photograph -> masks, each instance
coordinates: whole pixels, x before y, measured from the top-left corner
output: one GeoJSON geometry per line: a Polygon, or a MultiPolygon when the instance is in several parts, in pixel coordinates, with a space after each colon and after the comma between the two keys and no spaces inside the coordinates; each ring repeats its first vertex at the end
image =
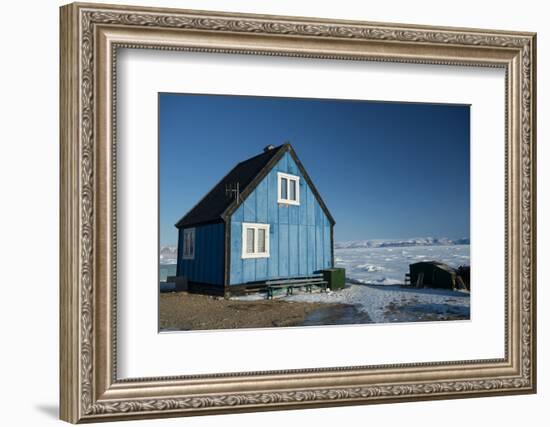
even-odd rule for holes
{"type": "Polygon", "coordinates": [[[226,329],[296,327],[405,322],[469,321],[470,315],[470,105],[330,99],[179,93],[158,93],[159,207],[159,332],[226,329]]]}

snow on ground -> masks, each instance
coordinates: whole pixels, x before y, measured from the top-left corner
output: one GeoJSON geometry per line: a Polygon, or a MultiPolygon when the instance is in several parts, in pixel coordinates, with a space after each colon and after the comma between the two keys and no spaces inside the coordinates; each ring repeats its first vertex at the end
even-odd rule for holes
{"type": "MultiPolygon", "coordinates": [[[[276,298],[284,298],[289,301],[337,303],[354,305],[360,310],[367,313],[374,323],[470,319],[470,293],[428,288],[419,289],[401,286],[404,282],[405,275],[409,270],[409,264],[420,261],[434,260],[446,263],[454,267],[470,264],[470,246],[466,244],[405,246],[353,244],[349,243],[335,249],[335,265],[346,269],[346,287],[338,291],[323,293],[318,290],[308,293],[296,290],[294,295],[285,296],[284,291],[280,291],[276,298]]],[[[265,294],[250,294],[237,299],[251,300],[265,298],[265,294]]]]}
{"type": "Polygon", "coordinates": [[[409,264],[416,262],[434,260],[446,263],[453,267],[470,264],[470,244],[464,244],[419,244],[408,246],[361,244],[352,242],[335,248],[335,265],[346,269],[347,284],[345,289],[333,292],[323,293],[318,292],[309,294],[301,293],[288,297],[289,300],[353,304],[363,311],[368,313],[373,322],[378,323],[429,320],[469,319],[470,311],[470,293],[438,289],[418,289],[399,286],[404,283],[405,274],[409,272],[409,264]]]}
{"type": "Polygon", "coordinates": [[[420,246],[397,247],[380,246],[376,247],[347,247],[335,249],[335,265],[346,269],[346,277],[362,283],[388,285],[404,283],[405,274],[409,272],[409,264],[417,262],[434,260],[448,264],[453,267],[470,264],[470,245],[418,245],[420,246]]]}
{"type": "Polygon", "coordinates": [[[339,303],[354,305],[362,311],[366,312],[374,323],[407,322],[432,320],[469,319],[470,307],[470,298],[469,293],[439,289],[420,289],[404,287],[397,285],[376,285],[354,284],[348,283],[345,289],[325,293],[317,291],[310,293],[297,293],[293,295],[284,297],[286,300],[293,301],[339,303]]]}

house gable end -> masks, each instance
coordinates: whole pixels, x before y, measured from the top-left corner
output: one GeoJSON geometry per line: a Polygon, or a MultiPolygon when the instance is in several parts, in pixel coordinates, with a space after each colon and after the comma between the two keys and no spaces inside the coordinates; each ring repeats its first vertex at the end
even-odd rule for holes
{"type": "Polygon", "coordinates": [[[263,281],[278,278],[309,276],[333,265],[333,241],[332,229],[334,224],[324,207],[316,189],[289,147],[285,150],[276,163],[259,175],[258,179],[239,203],[232,206],[232,210],[226,213],[227,232],[227,282],[229,286],[263,281]],[[242,256],[244,241],[244,226],[269,224],[269,256],[253,259],[242,256]],[[279,174],[298,177],[300,197],[299,204],[280,203],[279,197],[278,178],[279,174]]]}
{"type": "Polygon", "coordinates": [[[239,199],[229,205],[222,215],[222,217],[226,222],[237,210],[256,189],[259,184],[263,181],[273,168],[280,164],[281,160],[286,156],[292,157],[292,162],[288,162],[289,168],[279,168],[276,170],[285,173],[290,173],[301,177],[306,183],[327,217],[331,225],[335,225],[335,221],[324,201],[292,147],[288,142],[282,146],[277,155],[272,158],[241,194],[239,199]]]}

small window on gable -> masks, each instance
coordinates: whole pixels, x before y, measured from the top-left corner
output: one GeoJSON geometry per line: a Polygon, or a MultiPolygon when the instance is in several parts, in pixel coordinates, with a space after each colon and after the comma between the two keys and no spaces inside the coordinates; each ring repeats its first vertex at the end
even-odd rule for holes
{"type": "Polygon", "coordinates": [[[243,236],[242,240],[243,244],[242,251],[242,258],[265,258],[269,257],[269,232],[270,226],[269,224],[249,223],[243,223],[243,236]]]}
{"type": "Polygon", "coordinates": [[[300,188],[299,183],[300,177],[298,176],[287,174],[282,172],[278,172],[278,203],[296,205],[300,205],[300,188]]]}
{"type": "Polygon", "coordinates": [[[182,259],[194,259],[195,251],[195,227],[190,229],[184,229],[183,234],[183,254],[182,259]]]}

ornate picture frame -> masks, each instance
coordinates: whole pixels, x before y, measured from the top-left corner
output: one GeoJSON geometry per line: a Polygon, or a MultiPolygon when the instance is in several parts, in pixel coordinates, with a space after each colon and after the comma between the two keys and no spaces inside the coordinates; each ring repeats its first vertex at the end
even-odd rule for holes
{"type": "Polygon", "coordinates": [[[60,417],[70,423],[302,408],[529,393],[536,392],[536,146],[536,35],[531,33],[314,19],[76,3],[61,7],[60,120],[61,149],[60,254],[60,417]],[[367,61],[493,67],[506,70],[505,103],[506,107],[505,222],[505,357],[500,359],[323,368],[128,379],[117,379],[116,289],[117,247],[116,222],[116,64],[118,48],[166,50],[367,61]]]}

